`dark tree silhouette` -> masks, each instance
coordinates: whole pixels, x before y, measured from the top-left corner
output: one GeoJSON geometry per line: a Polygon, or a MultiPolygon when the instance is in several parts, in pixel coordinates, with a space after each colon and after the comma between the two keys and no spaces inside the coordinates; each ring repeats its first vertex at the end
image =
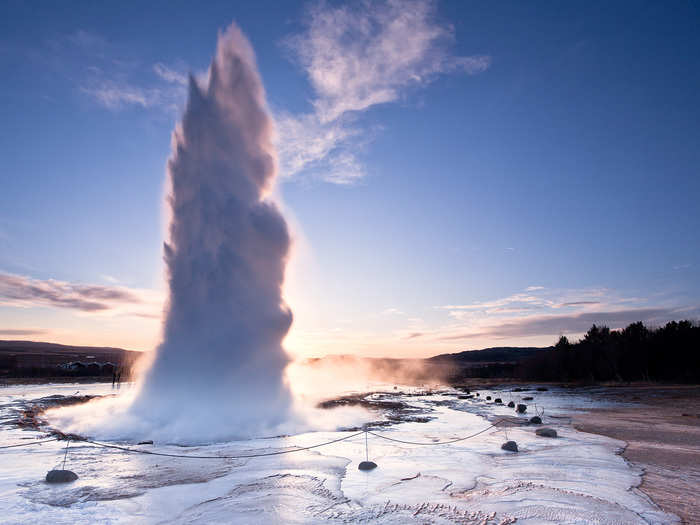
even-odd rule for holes
{"type": "Polygon", "coordinates": [[[559,381],[654,381],[700,383],[700,326],[696,323],[685,320],[670,322],[659,328],[648,328],[641,322],[634,323],[621,330],[611,330],[605,326],[593,325],[579,342],[572,343],[562,335],[553,350],[545,350],[521,361],[517,369],[518,376],[523,379],[559,381]]]}

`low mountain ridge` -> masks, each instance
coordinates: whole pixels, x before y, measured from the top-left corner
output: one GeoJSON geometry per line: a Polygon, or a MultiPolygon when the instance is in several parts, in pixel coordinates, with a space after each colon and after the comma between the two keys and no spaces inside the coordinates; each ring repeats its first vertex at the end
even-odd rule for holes
{"type": "Polygon", "coordinates": [[[437,355],[427,359],[429,361],[450,361],[464,363],[468,362],[481,363],[510,363],[519,361],[532,356],[544,350],[550,350],[554,347],[493,347],[477,350],[468,350],[455,353],[437,355]]]}

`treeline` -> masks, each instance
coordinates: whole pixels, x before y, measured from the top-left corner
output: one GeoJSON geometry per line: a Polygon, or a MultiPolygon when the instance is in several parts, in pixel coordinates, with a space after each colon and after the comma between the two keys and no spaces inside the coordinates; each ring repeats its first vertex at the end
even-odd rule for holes
{"type": "Polygon", "coordinates": [[[68,366],[41,364],[30,365],[21,363],[15,356],[6,356],[0,355],[0,378],[27,378],[31,379],[42,378],[83,378],[87,377],[100,378],[111,380],[115,375],[120,374],[123,382],[129,379],[131,367],[117,365],[110,363],[89,363],[73,362],[68,366]]]}
{"type": "Polygon", "coordinates": [[[611,330],[607,327],[594,325],[579,342],[571,343],[563,335],[552,350],[544,350],[520,362],[516,372],[519,378],[529,380],[554,381],[588,381],[592,382],[609,381],[654,381],[700,383],[700,324],[689,321],[670,322],[660,328],[648,328],[641,322],[634,323],[621,330],[611,330]]]}

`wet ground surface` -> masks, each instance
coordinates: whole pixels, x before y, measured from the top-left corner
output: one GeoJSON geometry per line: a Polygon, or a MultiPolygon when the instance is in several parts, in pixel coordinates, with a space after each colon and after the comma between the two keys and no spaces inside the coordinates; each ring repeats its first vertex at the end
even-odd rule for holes
{"type": "Polygon", "coordinates": [[[700,387],[666,387],[654,385],[645,387],[625,387],[610,389],[602,395],[623,402],[614,407],[594,409],[582,414],[575,414],[574,427],[582,431],[601,434],[625,441],[627,445],[623,455],[636,466],[644,470],[643,483],[639,488],[664,509],[679,515],[686,524],[700,523],[700,412],[700,387]],[[634,401],[636,406],[627,406],[624,401],[634,401]]]}
{"type": "MultiPolygon", "coordinates": [[[[66,442],[54,442],[23,448],[0,450],[4,472],[0,473],[0,510],[6,523],[292,523],[466,523],[500,524],[515,523],[677,523],[675,516],[663,512],[636,487],[642,482],[643,470],[621,457],[626,442],[576,430],[571,423],[579,409],[610,410],[640,406],[636,401],[603,399],[595,392],[539,391],[534,387],[515,392],[513,387],[468,393],[462,390],[389,387],[381,392],[348,394],[328,400],[327,411],[352,403],[368,410],[366,422],[375,434],[361,435],[320,448],[278,456],[242,459],[213,459],[173,458],[135,454],[70,442],[66,465],[81,477],[70,485],[52,486],[42,481],[47,471],[63,463],[66,442]],[[557,431],[559,438],[540,438],[528,421],[534,414],[541,414],[544,425],[557,431]],[[367,458],[379,464],[375,471],[363,472],[356,467],[367,458]],[[503,451],[500,446],[509,439],[518,442],[519,453],[503,451]],[[507,402],[527,403],[526,413],[518,414],[507,402]],[[474,434],[472,439],[445,445],[439,443],[474,434]],[[505,418],[510,423],[489,426],[505,418]]],[[[47,385],[39,387],[11,387],[0,390],[0,445],[44,438],[47,433],[12,423],[34,405],[60,402],[59,395],[66,400],[113,393],[108,385],[47,385]]],[[[257,439],[186,448],[157,442],[140,448],[182,455],[233,455],[252,451],[271,452],[312,445],[358,433],[323,431],[276,438],[257,439]]]]}

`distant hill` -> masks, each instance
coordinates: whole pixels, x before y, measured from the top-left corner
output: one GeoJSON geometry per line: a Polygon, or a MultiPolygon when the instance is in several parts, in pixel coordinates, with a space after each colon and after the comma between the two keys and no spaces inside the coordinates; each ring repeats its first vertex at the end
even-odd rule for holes
{"type": "Polygon", "coordinates": [[[450,361],[458,363],[515,363],[532,356],[544,350],[550,350],[554,347],[493,347],[479,350],[468,350],[456,353],[446,354],[442,354],[426,359],[429,361],[450,361]]]}
{"type": "Polygon", "coordinates": [[[34,377],[65,376],[111,376],[114,369],[130,369],[133,364],[142,352],[110,347],[79,346],[58,344],[45,342],[0,340],[0,377],[34,377]]]}
{"type": "Polygon", "coordinates": [[[546,354],[552,347],[541,348],[537,347],[494,347],[478,350],[470,350],[448,354],[442,354],[426,359],[426,363],[452,367],[453,373],[447,378],[452,382],[468,381],[472,378],[488,378],[492,379],[516,377],[518,368],[522,363],[539,355],[546,354]]]}

